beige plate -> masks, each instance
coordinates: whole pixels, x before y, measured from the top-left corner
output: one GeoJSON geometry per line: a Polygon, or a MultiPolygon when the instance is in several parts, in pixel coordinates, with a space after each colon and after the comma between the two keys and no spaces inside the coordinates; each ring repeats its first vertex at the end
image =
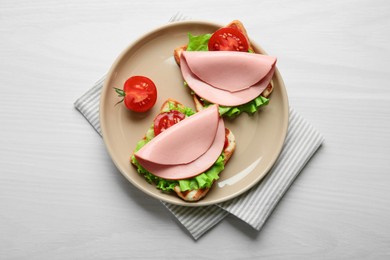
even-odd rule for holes
{"type": "MultiPolygon", "coordinates": [[[[205,22],[186,21],[173,23],[159,28],[146,34],[122,52],[113,65],[108,74],[102,90],[100,109],[101,128],[106,146],[111,157],[120,172],[133,184],[147,194],[163,201],[175,204],[189,206],[202,206],[222,202],[235,197],[247,190],[260,181],[272,167],[282,148],[286,135],[288,123],[288,101],[286,91],[281,77],[277,69],[273,79],[275,87],[270,99],[270,103],[253,116],[243,114],[233,120],[226,120],[226,126],[235,134],[237,146],[236,150],[219,179],[214,185],[206,197],[200,201],[193,203],[189,203],[180,199],[174,194],[165,194],[144,180],[130,163],[129,159],[137,143],[144,135],[164,101],[169,98],[173,98],[188,106],[194,108],[193,102],[189,92],[183,85],[183,81],[180,71],[173,58],[173,49],[179,46],[184,45],[188,42],[188,32],[195,34],[211,33],[222,26],[205,22]],[[127,110],[123,104],[114,105],[120,100],[112,87],[122,88],[126,79],[134,75],[143,75],[153,80],[158,90],[158,97],[156,105],[147,113],[137,113],[127,110]]],[[[256,52],[265,53],[259,46],[254,45],[256,52]]]]}

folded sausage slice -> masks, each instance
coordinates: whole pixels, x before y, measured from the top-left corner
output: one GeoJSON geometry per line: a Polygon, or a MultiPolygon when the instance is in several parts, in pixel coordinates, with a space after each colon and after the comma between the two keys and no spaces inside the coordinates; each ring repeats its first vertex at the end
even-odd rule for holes
{"type": "Polygon", "coordinates": [[[176,124],[159,134],[137,152],[134,154],[137,160],[146,170],[159,177],[166,179],[184,179],[193,177],[205,171],[213,165],[222,152],[225,139],[225,129],[223,120],[219,117],[218,106],[214,105],[206,109],[191,116],[176,124]]]}
{"type": "Polygon", "coordinates": [[[266,55],[250,53],[223,51],[212,51],[196,52],[184,51],[181,56],[180,64],[183,77],[193,91],[199,96],[213,103],[228,106],[237,106],[248,102],[254,99],[262,93],[271,81],[275,70],[276,58],[266,55]]]}

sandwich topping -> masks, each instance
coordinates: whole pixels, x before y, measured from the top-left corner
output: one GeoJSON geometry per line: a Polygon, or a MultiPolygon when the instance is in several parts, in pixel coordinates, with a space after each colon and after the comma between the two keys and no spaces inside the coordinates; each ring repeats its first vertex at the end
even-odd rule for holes
{"type": "Polygon", "coordinates": [[[236,29],[232,28],[225,27],[220,29],[213,33],[208,43],[208,49],[212,51],[236,51],[247,52],[249,48],[249,44],[247,39],[243,33],[236,29]]]}
{"type": "Polygon", "coordinates": [[[185,114],[186,118],[173,125],[156,135],[154,132],[154,125],[151,126],[144,139],[140,140],[130,161],[137,167],[138,172],[142,174],[148,182],[155,183],[156,187],[164,191],[173,191],[175,187],[179,187],[181,191],[209,188],[215,180],[219,178],[218,174],[224,169],[224,159],[223,150],[225,142],[225,129],[223,121],[218,114],[218,107],[214,105],[203,111],[195,114],[190,108],[179,107],[170,102],[170,107],[167,111],[163,111],[161,114],[168,113],[174,111],[180,113],[185,114]]]}
{"type": "Polygon", "coordinates": [[[183,77],[187,84],[197,95],[209,102],[225,106],[237,106],[242,105],[258,97],[267,87],[271,80],[275,70],[276,58],[266,55],[256,54],[244,52],[222,51],[212,52],[200,52],[184,51],[180,58],[180,66],[183,77]]]}
{"type": "MultiPolygon", "coordinates": [[[[225,80],[231,84],[240,80],[246,81],[255,79],[250,75],[255,69],[259,69],[259,78],[265,70],[266,72],[270,61],[272,67],[263,78],[241,93],[237,91],[226,95],[221,91],[215,91],[212,89],[232,90],[231,86],[216,85],[201,77],[205,75],[195,73],[194,68],[190,63],[192,59],[181,68],[183,76],[188,75],[184,80],[184,85],[190,87],[196,104],[206,107],[212,104],[219,104],[219,111],[221,116],[231,118],[235,117],[244,112],[251,115],[258,111],[262,107],[269,103],[269,96],[273,89],[272,77],[275,69],[276,58],[270,56],[268,61],[264,58],[264,62],[260,67],[256,63],[249,67],[249,71],[245,71],[247,67],[241,67],[240,63],[235,64],[239,69],[235,71],[242,73],[239,75],[226,72],[219,73],[227,67],[225,62],[216,61],[210,72],[215,72],[213,80],[218,79],[224,80],[225,75],[235,75],[238,77],[227,77],[234,80],[225,80]],[[188,83],[186,80],[191,77],[188,83]],[[187,71],[183,75],[183,70],[187,71]],[[258,84],[262,84],[261,89],[258,84]]],[[[232,55],[251,54],[256,54],[248,39],[246,31],[241,22],[235,20],[226,26],[219,29],[213,33],[194,35],[188,32],[188,44],[184,46],[179,47],[174,50],[174,56],[178,65],[182,67],[181,60],[183,53],[196,52],[201,56],[211,53],[226,52],[239,53],[232,55]]],[[[230,68],[234,68],[233,59],[227,63],[230,68]]],[[[243,82],[239,82],[233,89],[241,88],[243,82]]],[[[211,67],[206,65],[204,70],[208,70],[211,67]]],[[[226,54],[211,54],[224,56],[226,54]]]]}
{"type": "Polygon", "coordinates": [[[183,179],[195,176],[211,167],[222,152],[225,140],[225,129],[223,120],[219,117],[217,105],[213,105],[208,108],[185,119],[167,129],[154,138],[140,150],[135,153],[135,157],[142,166],[156,176],[167,179],[183,179]]]}

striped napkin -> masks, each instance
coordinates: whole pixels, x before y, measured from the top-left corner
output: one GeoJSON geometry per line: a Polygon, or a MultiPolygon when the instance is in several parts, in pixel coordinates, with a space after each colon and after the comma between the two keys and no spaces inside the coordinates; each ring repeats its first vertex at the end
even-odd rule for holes
{"type": "MultiPolygon", "coordinates": [[[[282,197],[299,173],[323,142],[323,136],[306,121],[296,112],[290,108],[289,115],[289,124],[287,136],[281,154],[273,167],[266,177],[250,190],[236,198],[226,202],[214,205],[201,207],[188,207],[175,205],[163,202],[162,203],[177,219],[189,232],[196,241],[199,238],[218,223],[231,214],[242,220],[259,231],[282,197]]],[[[90,89],[83,95],[75,101],[74,105],[78,110],[90,123],[97,132],[101,135],[101,131],[99,119],[99,107],[101,91],[105,77],[103,77],[90,89]]]]}

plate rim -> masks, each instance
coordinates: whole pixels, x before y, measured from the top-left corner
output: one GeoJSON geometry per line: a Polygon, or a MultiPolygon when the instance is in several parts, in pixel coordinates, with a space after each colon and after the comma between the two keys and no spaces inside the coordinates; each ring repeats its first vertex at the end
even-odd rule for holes
{"type": "MultiPolygon", "coordinates": [[[[206,26],[223,27],[223,25],[216,23],[203,20],[192,20],[188,21],[183,21],[173,22],[159,26],[145,33],[138,37],[124,48],[115,59],[106,75],[101,91],[101,95],[99,101],[99,117],[103,141],[112,161],[121,174],[123,176],[133,185],[146,194],[154,198],[164,202],[180,206],[197,207],[213,205],[233,199],[254,187],[258,183],[267,175],[275,164],[281,153],[287,134],[289,122],[289,102],[284,82],[277,65],[275,69],[275,74],[278,78],[282,98],[286,107],[283,111],[283,115],[288,119],[283,121],[283,128],[282,135],[278,144],[277,154],[264,170],[263,173],[258,175],[251,184],[240,190],[222,198],[211,201],[202,201],[192,202],[171,200],[164,196],[153,193],[143,188],[143,186],[129,177],[113,157],[113,152],[111,147],[107,140],[107,131],[103,114],[105,114],[100,112],[104,110],[104,102],[106,90],[108,88],[108,84],[111,80],[114,72],[126,54],[139,43],[159,32],[173,27],[186,25],[191,26],[206,26]]],[[[254,48],[258,50],[263,54],[267,54],[267,52],[259,45],[254,41],[250,39],[250,41],[254,48]]]]}

